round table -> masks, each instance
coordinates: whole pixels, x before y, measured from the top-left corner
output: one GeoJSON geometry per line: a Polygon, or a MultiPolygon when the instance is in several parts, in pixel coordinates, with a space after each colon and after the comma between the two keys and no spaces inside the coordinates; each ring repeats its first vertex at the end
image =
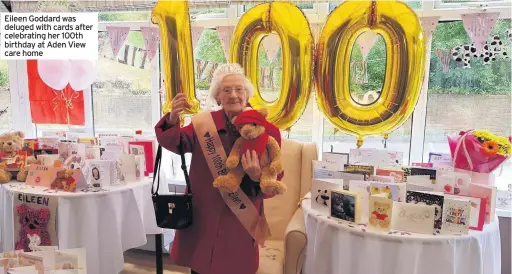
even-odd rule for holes
{"type": "Polygon", "coordinates": [[[14,250],[13,223],[13,193],[19,193],[58,196],[57,223],[57,233],[59,249],[86,248],[87,272],[98,274],[113,274],[121,272],[124,267],[124,251],[144,245],[147,241],[146,234],[158,234],[163,232],[156,224],[155,215],[151,197],[151,181],[147,180],[143,182],[136,182],[123,185],[106,187],[106,191],[96,192],[78,192],[74,193],[60,192],[49,193],[45,192],[45,188],[28,186],[20,183],[10,183],[0,186],[0,252],[14,250]]]}
{"type": "Polygon", "coordinates": [[[335,219],[311,208],[311,200],[308,194],[301,204],[305,217],[306,231],[308,239],[304,269],[307,274],[321,273],[326,274],[334,273],[345,274],[433,274],[501,274],[501,264],[500,237],[498,219],[490,224],[486,224],[483,231],[470,231],[468,235],[457,236],[453,235],[430,235],[410,233],[393,230],[389,232],[378,232],[368,231],[365,225],[359,225],[335,219]]]}

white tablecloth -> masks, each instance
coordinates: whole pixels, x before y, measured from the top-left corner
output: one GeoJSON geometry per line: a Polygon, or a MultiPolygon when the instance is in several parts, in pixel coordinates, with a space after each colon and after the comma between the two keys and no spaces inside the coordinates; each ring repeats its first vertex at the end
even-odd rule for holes
{"type": "Polygon", "coordinates": [[[53,195],[59,197],[57,217],[57,230],[60,249],[79,248],[86,248],[87,272],[93,274],[112,274],[119,273],[124,267],[123,252],[129,249],[141,246],[146,243],[146,234],[157,234],[163,231],[156,226],[154,210],[151,199],[151,182],[147,181],[117,186],[108,187],[106,192],[86,192],[69,193],[63,192],[51,193],[43,192],[44,188],[37,187],[19,188],[20,183],[11,183],[3,185],[0,189],[0,252],[14,250],[13,227],[13,204],[12,193],[21,192],[30,194],[53,195]]]}
{"type": "Polygon", "coordinates": [[[390,234],[367,231],[365,225],[358,225],[330,218],[324,213],[311,209],[311,199],[306,199],[301,202],[305,217],[306,229],[308,240],[306,258],[304,268],[306,274],[314,274],[318,273],[327,274],[333,273],[342,274],[501,274],[500,235],[499,231],[498,218],[493,223],[485,225],[483,232],[470,230],[469,235],[458,236],[444,235],[427,235],[401,232],[392,230],[390,234]]]}

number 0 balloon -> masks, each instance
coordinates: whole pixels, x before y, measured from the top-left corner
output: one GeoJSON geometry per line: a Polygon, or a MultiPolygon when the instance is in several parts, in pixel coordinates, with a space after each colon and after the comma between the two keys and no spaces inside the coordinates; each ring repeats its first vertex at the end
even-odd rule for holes
{"type": "Polygon", "coordinates": [[[296,5],[288,2],[272,2],[258,5],[247,11],[241,18],[235,30],[231,44],[231,62],[241,64],[249,78],[255,86],[255,95],[250,102],[254,108],[266,107],[269,111],[268,119],[281,129],[288,129],[299,119],[306,107],[311,93],[313,81],[313,63],[314,40],[306,17],[296,5]],[[282,48],[282,78],[280,96],[275,102],[268,102],[263,99],[257,86],[259,75],[258,51],[261,40],[270,33],[275,33],[280,37],[282,48]]]}
{"type": "Polygon", "coordinates": [[[358,146],[362,145],[363,136],[389,133],[404,123],[412,113],[420,94],[424,71],[426,43],[420,22],[415,13],[405,3],[392,1],[372,2],[356,2],[344,2],[331,12],[321,33],[317,47],[317,67],[316,71],[317,101],[320,109],[329,121],[340,130],[348,134],[358,136],[358,146]],[[379,99],[373,103],[366,105],[359,104],[352,99],[349,85],[351,52],[357,37],[365,31],[372,31],[381,35],[386,45],[386,70],[384,84],[379,99]]]}

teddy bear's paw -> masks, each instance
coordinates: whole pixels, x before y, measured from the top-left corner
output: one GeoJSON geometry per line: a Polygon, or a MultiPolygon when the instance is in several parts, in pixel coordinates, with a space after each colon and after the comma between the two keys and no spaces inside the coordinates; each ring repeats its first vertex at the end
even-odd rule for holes
{"type": "Polygon", "coordinates": [[[281,161],[274,161],[270,164],[269,169],[272,173],[277,174],[281,173],[283,171],[283,167],[281,161]]]}
{"type": "Polygon", "coordinates": [[[287,189],[287,188],[282,182],[275,180],[265,180],[260,183],[260,187],[263,193],[270,195],[280,195],[285,193],[287,189]]]}
{"type": "Polygon", "coordinates": [[[380,220],[380,226],[383,228],[385,228],[389,227],[389,222],[387,221],[382,220],[381,222],[380,220]]]}
{"type": "Polygon", "coordinates": [[[28,169],[26,168],[24,168],[20,170],[17,175],[17,181],[21,182],[25,182],[27,178],[28,174],[28,169]]]}
{"type": "Polygon", "coordinates": [[[377,222],[375,216],[373,216],[369,218],[369,222],[372,226],[376,226],[377,224],[377,222]]]}
{"type": "Polygon", "coordinates": [[[239,185],[235,177],[228,174],[229,175],[220,176],[215,179],[213,185],[216,188],[221,189],[227,192],[235,192],[239,189],[239,185]]]}
{"type": "Polygon", "coordinates": [[[0,184],[4,184],[10,182],[10,181],[12,178],[12,174],[6,170],[0,169],[0,184]]]}
{"type": "Polygon", "coordinates": [[[235,156],[231,156],[227,158],[226,163],[226,167],[229,169],[235,169],[238,165],[240,161],[241,160],[237,157],[235,156]]]}

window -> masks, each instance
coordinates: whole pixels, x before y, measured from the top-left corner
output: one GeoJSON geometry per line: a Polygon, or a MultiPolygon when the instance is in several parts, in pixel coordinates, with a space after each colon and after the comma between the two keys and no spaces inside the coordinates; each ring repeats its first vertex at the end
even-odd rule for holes
{"type": "MultiPolygon", "coordinates": [[[[351,57],[350,83],[350,87],[352,99],[361,104],[370,104],[374,102],[379,98],[382,87],[384,83],[386,60],[386,48],[384,40],[379,34],[375,39],[375,43],[369,52],[366,58],[366,63],[363,59],[363,55],[356,41],[356,43],[352,50],[351,57]]],[[[412,125],[412,117],[410,117],[401,127],[390,133],[386,142],[383,136],[369,136],[365,138],[362,148],[371,148],[384,149],[386,144],[388,150],[402,152],[404,156],[404,164],[408,164],[409,160],[410,145],[412,125]]],[[[323,151],[343,152],[348,153],[350,149],[357,148],[357,141],[356,137],[347,135],[340,132],[332,126],[328,120],[324,118],[324,124],[323,151]]]]}
{"type": "MultiPolygon", "coordinates": [[[[424,0],[402,0],[402,2],[404,2],[411,8],[417,10],[422,8],[422,1],[424,0]]],[[[342,3],[343,2],[329,2],[328,5],[328,11],[329,13],[342,3]]],[[[430,1],[432,0],[427,0],[430,1]]]]}
{"type": "MultiPolygon", "coordinates": [[[[296,5],[305,13],[309,14],[310,13],[316,13],[316,8],[314,4],[315,3],[297,3],[296,5]]],[[[255,6],[255,4],[249,4],[247,5],[242,5],[240,8],[240,15],[244,13],[250,9],[251,8],[255,6]]]]}
{"type": "MultiPolygon", "coordinates": [[[[436,53],[440,49],[444,55],[449,54],[446,49],[453,49],[461,45],[470,44],[470,39],[461,21],[439,23],[433,35],[427,109],[424,151],[424,161],[427,161],[430,152],[450,153],[446,135],[457,134],[462,130],[477,129],[485,129],[497,134],[507,137],[511,135],[511,110],[510,106],[511,98],[511,66],[510,59],[506,59],[501,55],[495,55],[496,59],[488,64],[483,64],[483,58],[471,57],[470,68],[464,68],[464,62],[459,62],[449,59],[449,64],[445,63],[445,68],[443,72],[443,65],[436,53]]],[[[507,30],[511,28],[511,20],[498,20],[491,33],[488,42],[498,39],[503,43],[502,50],[510,54],[510,42],[507,37],[507,30]]],[[[503,184],[509,183],[512,176],[512,163],[509,161],[503,165],[503,172],[496,183],[503,184]]]]}
{"type": "Polygon", "coordinates": [[[144,21],[151,20],[151,12],[149,11],[147,12],[100,12],[98,15],[99,22],[114,21],[144,21]]]}
{"type": "Polygon", "coordinates": [[[199,7],[190,6],[190,13],[191,19],[195,19],[200,20],[215,18],[223,18],[227,17],[227,8],[206,7],[202,7],[198,8],[199,7]]]}
{"type": "Polygon", "coordinates": [[[0,134],[6,132],[10,130],[12,125],[12,109],[11,94],[9,82],[9,78],[8,61],[4,60],[0,60],[0,102],[2,102],[0,105],[0,134]]]}
{"type": "Polygon", "coordinates": [[[118,132],[132,134],[137,130],[145,132],[153,132],[154,125],[152,119],[151,79],[150,74],[151,65],[147,56],[140,31],[130,31],[125,43],[121,48],[117,56],[113,56],[113,52],[107,38],[107,32],[99,32],[98,37],[99,41],[98,78],[92,85],[92,99],[95,133],[110,132],[118,132]]]}

